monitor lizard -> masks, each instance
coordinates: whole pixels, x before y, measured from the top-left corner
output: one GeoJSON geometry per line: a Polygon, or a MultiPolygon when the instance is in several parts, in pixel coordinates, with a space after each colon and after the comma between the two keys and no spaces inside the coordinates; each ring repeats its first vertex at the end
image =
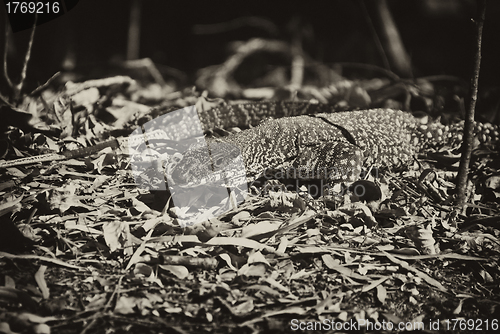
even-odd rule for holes
{"type": "Polygon", "coordinates": [[[266,102],[232,103],[222,102],[205,109],[200,105],[196,105],[195,113],[186,111],[191,107],[184,108],[180,106],[161,106],[152,108],[148,113],[147,117],[143,117],[138,120],[139,131],[134,131],[137,135],[132,135],[124,138],[112,139],[79,149],[60,152],[5,161],[0,160],[0,168],[6,168],[42,162],[48,162],[71,159],[90,155],[108,147],[114,148],[130,146],[134,146],[148,139],[159,139],[179,141],[217,129],[226,129],[234,127],[247,127],[257,125],[266,118],[279,118],[318,113],[329,113],[338,111],[333,105],[304,102],[278,101],[268,101],[266,102]],[[146,138],[142,134],[139,128],[147,123],[150,129],[154,128],[154,131],[146,131],[146,138]]]}
{"type": "MultiPolygon", "coordinates": [[[[409,113],[388,109],[379,109],[339,112],[331,105],[302,102],[283,102],[257,102],[237,104],[223,104],[207,110],[197,110],[197,116],[204,132],[217,128],[226,128],[238,126],[256,126],[247,130],[218,139],[206,140],[213,156],[207,156],[207,146],[189,149],[179,164],[172,171],[172,180],[178,184],[196,183],[227,167],[234,157],[242,156],[244,162],[247,181],[251,182],[269,168],[288,168],[297,175],[299,169],[315,178],[323,178],[331,181],[353,179],[363,165],[392,166],[410,161],[414,154],[425,147],[442,145],[452,142],[460,142],[463,122],[449,127],[436,122],[429,125],[421,125],[418,120],[409,113]]],[[[86,156],[108,147],[119,147],[144,142],[144,136],[114,139],[76,150],[0,162],[0,168],[4,168],[40,162],[47,162],[86,156]]],[[[178,126],[178,113],[172,113],[180,107],[154,108],[151,115],[159,120],[155,126],[157,130],[149,133],[149,138],[176,140],[188,137],[192,132],[190,119],[183,120],[183,126],[178,126]]],[[[488,140],[498,141],[498,127],[488,124],[476,127],[487,131],[488,140]]]]}
{"type": "MultiPolygon", "coordinates": [[[[427,147],[459,144],[462,139],[462,122],[449,127],[437,122],[424,125],[410,113],[389,109],[371,109],[355,111],[306,115],[268,120],[253,128],[221,138],[207,139],[207,146],[201,145],[190,148],[170,173],[171,180],[177,185],[199,185],[213,180],[230,179],[233,172],[241,176],[242,170],[235,171],[234,166],[244,166],[247,182],[254,181],[270,168],[285,171],[295,177],[310,179],[323,179],[331,183],[342,181],[355,181],[364,166],[393,167],[399,165],[406,165],[412,161],[415,154],[427,147]],[[243,164],[234,164],[238,158],[242,159],[243,164]]],[[[493,131],[497,137],[492,139],[498,141],[498,131],[493,131]]]]}

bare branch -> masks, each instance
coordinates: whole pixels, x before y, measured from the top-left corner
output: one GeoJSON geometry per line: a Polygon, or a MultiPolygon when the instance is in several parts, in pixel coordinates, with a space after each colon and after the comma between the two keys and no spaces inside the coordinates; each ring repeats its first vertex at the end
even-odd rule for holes
{"type": "Polygon", "coordinates": [[[23,87],[26,76],[27,70],[27,66],[30,59],[36,26],[38,16],[35,13],[35,19],[31,33],[27,51],[25,57],[20,79],[19,83],[15,86],[14,93],[14,99],[17,100],[20,96],[22,88],[23,87]]]}
{"type": "Polygon", "coordinates": [[[464,141],[461,150],[462,151],[457,179],[457,205],[462,208],[466,201],[466,191],[469,167],[472,150],[475,108],[478,94],[478,86],[481,58],[482,34],[485,18],[486,0],[477,0],[476,38],[476,46],[474,59],[473,74],[471,80],[470,102],[469,107],[466,113],[464,128],[464,141]]]}
{"type": "Polygon", "coordinates": [[[14,87],[12,81],[11,81],[7,71],[7,54],[9,43],[9,27],[8,20],[6,20],[5,23],[5,34],[4,53],[4,75],[7,82],[10,88],[12,88],[14,87]]]}

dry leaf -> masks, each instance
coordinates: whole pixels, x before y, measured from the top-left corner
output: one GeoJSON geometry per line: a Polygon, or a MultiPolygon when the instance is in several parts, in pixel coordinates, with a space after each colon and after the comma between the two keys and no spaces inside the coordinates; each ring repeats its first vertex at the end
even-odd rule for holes
{"type": "Polygon", "coordinates": [[[136,304],[137,299],[133,297],[128,297],[123,295],[117,300],[114,312],[115,313],[127,315],[125,314],[131,314],[135,313],[134,308],[136,304]]]}
{"type": "MultiPolygon", "coordinates": [[[[105,241],[109,248],[110,248],[111,253],[122,247],[128,246],[131,242],[131,237],[128,223],[121,221],[115,221],[111,222],[107,222],[103,224],[103,233],[105,241]]],[[[133,251],[130,249],[130,253],[133,251]]]]}
{"type": "Polygon", "coordinates": [[[159,265],[159,267],[163,269],[168,271],[173,274],[178,278],[180,279],[184,279],[189,276],[189,271],[185,266],[177,265],[159,265]]]}
{"type": "Polygon", "coordinates": [[[387,296],[387,292],[386,288],[382,285],[377,285],[377,299],[383,304],[384,304],[387,296]]]}
{"type": "Polygon", "coordinates": [[[48,299],[50,297],[50,293],[45,279],[45,272],[47,268],[45,265],[41,265],[36,273],[34,277],[41,292],[44,299],[48,299]]]}

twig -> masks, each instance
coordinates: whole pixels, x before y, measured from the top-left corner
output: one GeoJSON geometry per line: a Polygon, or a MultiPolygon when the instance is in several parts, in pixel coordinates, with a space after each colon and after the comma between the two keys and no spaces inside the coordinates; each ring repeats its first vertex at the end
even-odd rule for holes
{"type": "Polygon", "coordinates": [[[5,23],[5,34],[4,53],[4,63],[3,61],[4,67],[4,75],[7,82],[10,88],[13,89],[14,86],[8,74],[7,69],[7,53],[9,42],[9,29],[8,20],[6,20],[5,23]]]}
{"type": "Polygon", "coordinates": [[[371,71],[375,71],[384,75],[390,79],[395,82],[400,82],[402,81],[400,77],[395,73],[391,71],[376,65],[365,63],[343,62],[338,62],[331,64],[332,68],[334,66],[341,66],[342,68],[349,67],[358,69],[362,69],[371,71]]]}
{"type": "Polygon", "coordinates": [[[466,113],[464,128],[464,141],[461,148],[461,155],[459,169],[457,177],[457,205],[463,208],[466,200],[466,189],[468,178],[468,174],[472,148],[474,124],[475,105],[477,100],[479,75],[481,59],[482,34],[485,18],[486,0],[477,0],[477,6],[476,37],[476,46],[474,60],[473,74],[471,80],[471,85],[470,102],[469,107],[466,113]]]}
{"type": "Polygon", "coordinates": [[[378,35],[374,25],[373,21],[370,16],[367,7],[366,9],[366,4],[362,1],[361,0],[360,5],[360,6],[363,12],[363,14],[368,23],[370,32],[372,35],[373,40],[381,58],[384,68],[389,71],[391,70],[390,64],[388,58],[381,41],[379,35],[378,35]]]}
{"type": "Polygon", "coordinates": [[[24,254],[20,255],[12,254],[5,252],[0,251],[0,258],[14,259],[27,260],[31,260],[40,261],[44,263],[50,263],[54,264],[71,269],[81,270],[85,269],[84,268],[74,265],[69,264],[61,260],[57,259],[50,258],[42,256],[28,254],[24,255],[24,254]]]}
{"type": "Polygon", "coordinates": [[[35,19],[31,33],[29,42],[27,50],[25,56],[23,67],[21,73],[20,80],[18,84],[14,85],[8,74],[7,69],[7,55],[9,31],[7,21],[6,22],[5,34],[4,57],[4,75],[7,82],[9,86],[13,92],[13,97],[16,101],[20,96],[21,92],[26,76],[27,70],[27,66],[31,56],[31,52],[34,38],[34,34],[36,29],[37,17],[35,13],[35,19]]]}
{"type": "Polygon", "coordinates": [[[38,17],[36,13],[35,15],[35,19],[34,24],[32,29],[28,46],[26,53],[19,83],[14,87],[14,99],[17,100],[20,96],[22,88],[23,87],[26,76],[27,70],[27,66],[30,59],[33,42],[34,38],[34,34],[36,29],[37,19],[38,17]]]}
{"type": "Polygon", "coordinates": [[[302,39],[300,27],[300,23],[299,19],[295,19],[292,23],[292,34],[293,32],[291,47],[292,58],[291,71],[291,78],[290,83],[294,90],[298,90],[302,87],[304,75],[304,63],[305,63],[303,50],[302,45],[302,39]]]}
{"type": "Polygon", "coordinates": [[[2,95],[0,91],[0,101],[4,103],[6,105],[12,108],[14,108],[14,104],[13,106],[8,100],[8,98],[2,95]]]}
{"type": "Polygon", "coordinates": [[[29,94],[30,96],[34,96],[39,93],[45,89],[59,76],[61,72],[57,72],[49,78],[45,83],[38,87],[29,94]]]}
{"type": "Polygon", "coordinates": [[[140,34],[141,12],[141,2],[138,0],[133,0],[131,4],[130,11],[130,18],[128,34],[127,51],[127,60],[133,60],[139,58],[140,43],[140,34]]]}
{"type": "Polygon", "coordinates": [[[377,36],[382,44],[384,49],[384,54],[387,58],[393,70],[404,77],[412,77],[411,59],[404,46],[399,32],[392,14],[389,7],[387,0],[380,0],[378,1],[367,1],[363,2],[369,7],[374,19],[378,34],[377,36]]]}

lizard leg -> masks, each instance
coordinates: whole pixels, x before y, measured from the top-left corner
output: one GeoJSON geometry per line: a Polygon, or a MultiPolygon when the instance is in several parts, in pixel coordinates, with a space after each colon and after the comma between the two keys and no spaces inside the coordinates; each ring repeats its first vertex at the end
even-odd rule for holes
{"type": "Polygon", "coordinates": [[[297,172],[298,178],[315,179],[324,179],[330,184],[341,182],[353,182],[357,180],[362,170],[363,156],[361,149],[355,145],[348,142],[340,141],[334,141],[316,145],[301,147],[299,155],[296,160],[294,166],[297,172]]]}

